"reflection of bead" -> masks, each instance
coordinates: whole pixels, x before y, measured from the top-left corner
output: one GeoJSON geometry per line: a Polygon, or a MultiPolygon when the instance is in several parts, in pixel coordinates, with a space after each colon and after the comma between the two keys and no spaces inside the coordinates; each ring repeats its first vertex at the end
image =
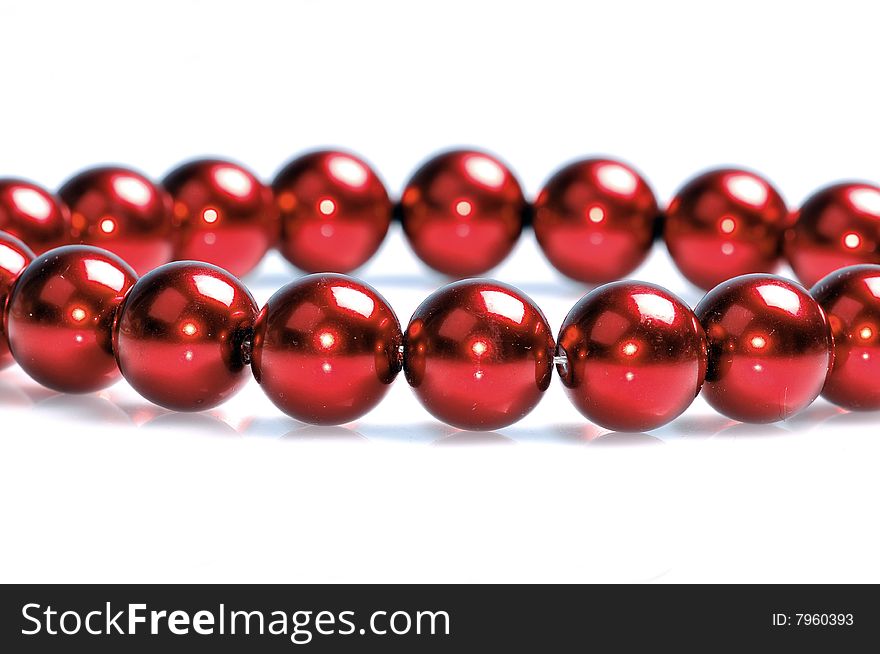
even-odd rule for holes
{"type": "Polygon", "coordinates": [[[281,230],[280,251],[291,263],[308,272],[348,272],[364,264],[379,248],[388,230],[391,218],[392,205],[382,181],[366,163],[352,155],[342,152],[327,150],[306,154],[291,161],[278,174],[273,183],[275,199],[281,214],[281,230]]]}
{"type": "Polygon", "coordinates": [[[827,319],[824,312],[806,290],[798,284],[773,275],[755,274],[738,277],[723,283],[708,293],[696,307],[695,312],[706,333],[709,345],[709,365],[702,396],[718,411],[732,418],[747,422],[771,422],[788,418],[811,403],[821,392],[831,361],[832,343],[827,319]]]}
{"type": "Polygon", "coordinates": [[[261,312],[255,328],[252,361],[254,375],[270,399],[284,412],[302,421],[318,424],[340,424],[357,419],[374,407],[385,395],[400,370],[400,349],[402,338],[399,322],[385,300],[369,285],[344,275],[326,273],[307,276],[285,286],[273,295],[261,312]]]}
{"type": "Polygon", "coordinates": [[[880,264],[880,187],[862,183],[841,183],[821,189],[806,200],[798,212],[793,228],[786,235],[786,253],[794,271],[802,283],[809,287],[828,274],[843,267],[865,263],[880,264]]]}
{"type": "Polygon", "coordinates": [[[251,334],[258,310],[254,300],[238,279],[216,266],[195,262],[176,262],[165,265],[142,277],[130,291],[120,311],[115,337],[115,349],[119,366],[125,379],[148,400],[171,409],[189,411],[208,409],[226,400],[239,390],[248,377],[242,352],[242,344],[251,334]]]}
{"type": "Polygon", "coordinates": [[[7,307],[7,299],[13,284],[25,268],[34,258],[34,253],[22,241],[6,233],[0,232],[0,369],[7,367],[14,362],[9,349],[4,323],[3,313],[7,307]]]}
{"type": "Polygon", "coordinates": [[[520,234],[526,205],[519,183],[507,167],[492,156],[475,151],[457,150],[435,156],[418,169],[407,184],[401,199],[401,215],[405,233],[414,251],[427,265],[447,275],[459,277],[481,274],[496,266],[510,253],[520,234]]]}
{"type": "Polygon", "coordinates": [[[834,403],[849,409],[866,410],[880,409],[880,265],[857,265],[833,272],[818,282],[811,290],[811,294],[827,313],[834,342],[834,359],[831,371],[822,392],[823,397],[834,403]]]}
{"type": "Polygon", "coordinates": [[[658,211],[656,200],[649,186],[633,169],[622,163],[606,159],[588,159],[568,165],[554,174],[535,200],[533,226],[540,246],[551,263],[564,274],[576,280],[591,283],[607,283],[629,274],[644,260],[653,242],[658,211]]]}
{"type": "Polygon", "coordinates": [[[39,256],[24,270],[13,288],[9,301],[7,319],[9,346],[15,360],[30,376],[43,385],[64,392],[90,392],[110,385],[118,379],[119,373],[113,356],[112,328],[119,305],[136,278],[134,271],[117,256],[98,248],[77,245],[53,249],[39,256]]]}
{"type": "Polygon", "coordinates": [[[66,206],[52,193],[32,183],[15,179],[2,179],[0,183],[0,230],[19,238],[35,253],[40,254],[50,249],[68,244],[71,240],[70,215],[66,206]]]}
{"type": "Polygon", "coordinates": [[[674,295],[657,286],[638,282],[616,282],[596,289],[577,303],[566,318],[561,328],[557,351],[565,356],[565,362],[557,368],[573,403],[587,418],[606,428],[622,431],[638,431],[654,429],[677,417],[691,404],[702,385],[706,369],[706,342],[705,335],[692,310],[674,295]]]}
{"type": "Polygon", "coordinates": [[[782,237],[789,220],[786,204],[777,191],[764,179],[751,172],[735,169],[720,169],[704,173],[687,182],[675,195],[666,212],[664,237],[671,256],[684,276],[700,288],[709,289],[730,278],[749,273],[772,272],[778,263],[782,245],[782,237]]]}
{"type": "Polygon", "coordinates": [[[406,376],[416,395],[426,408],[439,419],[462,429],[496,429],[516,422],[536,406],[549,384],[552,372],[554,342],[549,325],[538,307],[524,294],[508,285],[490,280],[471,279],[447,285],[429,296],[416,310],[406,331],[404,364],[406,376]]]}
{"type": "Polygon", "coordinates": [[[67,181],[59,191],[60,197],[70,208],[73,240],[107,249],[124,260],[141,275],[170,260],[172,252],[171,233],[171,198],[164,190],[139,173],[123,167],[104,167],[85,170],[67,181]]]}
{"type": "Polygon", "coordinates": [[[166,176],[162,183],[173,199],[174,228],[174,258],[178,260],[196,260],[214,264],[238,276],[246,275],[258,264],[277,238],[277,214],[271,190],[263,184],[247,169],[237,164],[223,160],[203,159],[188,162],[176,168],[166,176]]]}

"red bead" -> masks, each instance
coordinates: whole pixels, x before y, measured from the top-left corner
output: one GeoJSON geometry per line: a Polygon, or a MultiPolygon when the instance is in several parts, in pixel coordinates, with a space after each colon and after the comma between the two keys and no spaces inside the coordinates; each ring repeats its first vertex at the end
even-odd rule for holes
{"type": "Polygon", "coordinates": [[[706,337],[692,310],[680,299],[664,289],[647,283],[622,281],[602,286],[581,299],[566,317],[561,328],[557,352],[567,358],[557,368],[571,401],[590,420],[604,427],[619,431],[643,431],[660,427],[685,411],[699,392],[706,373],[706,337]]]}
{"type": "Polygon", "coordinates": [[[808,287],[835,270],[848,266],[860,264],[880,264],[880,187],[862,183],[841,183],[820,190],[808,198],[797,213],[794,225],[786,234],[786,255],[800,281],[808,287]]]}
{"type": "Polygon", "coordinates": [[[670,254],[683,275],[700,288],[709,289],[732,277],[749,273],[772,272],[776,268],[781,252],[783,235],[789,221],[789,213],[782,197],[766,180],[751,172],[735,169],[723,169],[706,172],[689,181],[678,192],[667,208],[664,235],[670,254]]]}
{"type": "Polygon", "coordinates": [[[251,335],[258,309],[250,294],[236,277],[211,264],[186,261],[167,264],[142,277],[129,293],[121,309],[115,336],[115,350],[122,374],[135,390],[150,401],[173,410],[194,411],[209,409],[221,403],[238,391],[248,378],[242,347],[245,340],[251,335]]]}
{"type": "Polygon", "coordinates": [[[450,276],[462,277],[484,273],[497,265],[510,253],[522,230],[522,220],[526,205],[519,183],[506,166],[492,156],[480,152],[460,150],[438,155],[420,167],[407,184],[401,200],[401,211],[404,230],[415,253],[429,266],[450,276]]]}
{"type": "Polygon", "coordinates": [[[864,264],[845,268],[834,272],[819,281],[811,290],[811,294],[826,312],[831,328],[834,345],[834,361],[822,393],[826,399],[847,409],[864,410],[880,410],[880,266],[864,264]]]}
{"type": "Polygon", "coordinates": [[[118,257],[109,252],[90,246],[72,245],[55,249],[38,256],[21,274],[8,300],[7,315],[7,331],[10,349],[17,363],[36,381],[58,391],[72,393],[91,392],[108,386],[118,380],[119,374],[114,357],[112,343],[113,324],[123,298],[136,279],[134,271],[118,257]]]}
{"type": "Polygon", "coordinates": [[[397,318],[382,296],[367,284],[343,275],[324,273],[306,276],[285,286],[273,295],[260,313],[255,330],[252,362],[254,375],[268,396],[282,411],[299,420],[315,424],[341,424],[357,419],[376,406],[385,395],[400,369],[402,334],[397,318]]]}
{"type": "Polygon", "coordinates": [[[13,284],[25,268],[34,258],[34,254],[22,241],[4,232],[0,232],[0,369],[8,367],[14,362],[8,346],[8,342],[5,327],[5,311],[7,307],[7,300],[13,284]]]}
{"type": "Polygon", "coordinates": [[[8,233],[20,239],[37,254],[69,243],[71,239],[70,215],[66,206],[54,195],[41,187],[26,181],[14,179],[0,180],[0,230],[8,233]]]}
{"type": "Polygon", "coordinates": [[[533,225],[537,239],[545,255],[558,270],[575,280],[595,284],[614,281],[632,272],[646,257],[653,242],[658,211],[656,200],[649,186],[633,169],[623,163],[606,159],[589,159],[570,164],[554,174],[537,197],[533,225]]]}
{"type": "Polygon", "coordinates": [[[828,373],[832,349],[829,326],[824,312],[806,290],[798,284],[773,275],[754,274],[733,278],[710,291],[696,307],[695,312],[706,333],[709,345],[709,365],[702,395],[716,410],[734,419],[746,422],[770,422],[786,419],[806,407],[819,395],[828,373]]]}
{"type": "Polygon", "coordinates": [[[527,414],[536,406],[551,381],[554,343],[550,328],[540,309],[524,294],[511,286],[491,280],[471,279],[450,284],[433,293],[415,311],[406,332],[404,366],[407,379],[420,401],[438,419],[456,427],[473,430],[492,430],[512,424],[527,414]]]}
{"type": "Polygon", "coordinates": [[[171,198],[165,191],[137,172],[122,167],[101,167],[83,171],[66,182],[59,191],[59,195],[70,208],[73,234],[73,240],[107,249],[123,259],[141,275],[170,260],[172,253],[171,231],[172,225],[171,198]]]}
{"type": "Polygon", "coordinates": [[[174,258],[178,260],[196,260],[214,264],[240,277],[251,271],[260,261],[277,239],[278,217],[271,189],[259,181],[252,172],[235,163],[214,159],[203,159],[185,163],[168,174],[161,184],[173,198],[174,228],[174,258]]]}
{"type": "Polygon", "coordinates": [[[366,163],[351,154],[330,150],[309,153],[290,162],[279,172],[272,185],[281,217],[280,251],[292,264],[308,272],[348,272],[364,264],[379,248],[388,230],[391,218],[392,205],[382,181],[366,163]]]}

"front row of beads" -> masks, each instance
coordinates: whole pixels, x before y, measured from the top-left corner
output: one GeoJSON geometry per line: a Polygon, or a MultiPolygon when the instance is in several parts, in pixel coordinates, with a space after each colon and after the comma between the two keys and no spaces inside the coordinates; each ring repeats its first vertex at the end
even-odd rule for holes
{"type": "Polygon", "coordinates": [[[108,386],[122,376],[149,401],[176,410],[203,410],[225,401],[246,382],[248,364],[267,395],[282,411],[306,423],[339,424],[356,420],[378,404],[401,369],[424,407],[440,420],[462,429],[498,429],[516,422],[535,407],[550,384],[554,362],[572,403],[590,420],[609,429],[630,431],[655,429],[683,413],[699,393],[720,413],[740,421],[765,422],[785,419],[809,405],[819,394],[848,409],[880,409],[880,266],[863,265],[840,269],[819,282],[810,293],[796,283],[764,273],[730,279],[709,292],[693,311],[671,292],[651,284],[624,280],[600,287],[579,300],[565,319],[556,344],[544,314],[525,294],[506,284],[484,279],[463,280],[440,288],[418,307],[404,332],[386,300],[368,285],[346,275],[325,273],[305,276],[281,288],[261,311],[238,278],[208,263],[176,262],[162,266],[138,279],[134,271],[113,254],[90,246],[65,246],[35,257],[18,239],[0,234],[0,303],[6,308],[0,340],[0,365],[18,364],[39,383],[63,392],[87,392],[108,386]]]}

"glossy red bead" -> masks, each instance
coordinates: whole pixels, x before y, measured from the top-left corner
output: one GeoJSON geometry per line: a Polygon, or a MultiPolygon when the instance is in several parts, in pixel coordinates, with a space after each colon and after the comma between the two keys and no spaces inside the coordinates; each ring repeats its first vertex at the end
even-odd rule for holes
{"type": "Polygon", "coordinates": [[[662,288],[647,283],[623,281],[603,286],[588,294],[575,305],[563,322],[556,351],[566,359],[556,366],[572,402],[586,417],[600,426],[619,431],[643,431],[660,427],[685,411],[697,395],[705,377],[707,356],[705,335],[692,310],[678,297],[662,288]]]}
{"type": "Polygon", "coordinates": [[[278,215],[271,189],[258,180],[251,171],[233,162],[215,159],[201,159],[182,164],[167,175],[161,184],[172,196],[174,219],[174,259],[203,261],[216,265],[240,277],[252,271],[277,239],[278,215]]]}
{"type": "Polygon", "coordinates": [[[5,328],[5,313],[9,294],[14,283],[25,268],[34,258],[34,253],[21,240],[7,233],[0,232],[0,369],[8,367],[14,362],[8,346],[8,341],[5,328]]]}
{"type": "Polygon", "coordinates": [[[383,182],[365,162],[353,155],[341,151],[325,150],[306,154],[291,161],[277,175],[273,183],[274,194],[281,217],[280,251],[292,264],[308,272],[349,272],[367,262],[378,250],[388,230],[393,207],[383,182]]]}
{"type": "Polygon", "coordinates": [[[687,182],[676,194],[666,210],[664,237],[671,256],[684,276],[700,288],[709,289],[732,277],[750,273],[773,272],[778,265],[784,232],[789,222],[789,213],[783,198],[765,179],[751,172],[737,169],[720,169],[704,173],[687,182]]]}
{"type": "Polygon", "coordinates": [[[124,296],[136,279],[134,271],[118,257],[107,251],[90,246],[72,245],[55,249],[38,256],[21,274],[8,300],[7,313],[7,331],[10,350],[17,363],[36,381],[57,391],[72,393],[90,392],[109,386],[119,378],[112,345],[113,324],[124,296]]]}
{"type": "Polygon", "coordinates": [[[72,237],[69,212],[65,204],[56,196],[40,186],[23,180],[13,179],[1,179],[0,184],[0,230],[21,239],[33,252],[40,254],[48,250],[70,243],[72,237]]]}
{"type": "Polygon", "coordinates": [[[123,167],[100,167],[83,171],[66,182],[59,191],[60,196],[70,209],[74,241],[101,247],[117,254],[141,275],[170,260],[172,255],[171,231],[172,227],[171,199],[167,192],[139,173],[123,167]]]}
{"type": "Polygon", "coordinates": [[[537,404],[550,383],[553,362],[554,340],[544,315],[531,299],[515,288],[493,280],[469,279],[450,284],[433,293],[415,311],[406,330],[404,367],[407,380],[426,409],[441,421],[459,428],[473,430],[492,430],[512,424],[530,412],[537,404]]]}
{"type": "Polygon", "coordinates": [[[726,281],[708,293],[694,310],[706,333],[709,345],[709,365],[702,393],[708,403],[721,413],[739,421],[760,423],[787,419],[810,404],[819,394],[827,376],[832,357],[831,335],[825,312],[800,284],[773,275],[751,274],[726,281]]]}
{"type": "Polygon", "coordinates": [[[638,173],[624,163],[606,159],[589,159],[573,163],[556,172],[545,185],[535,201],[533,225],[538,242],[547,258],[559,271],[575,280],[592,284],[607,283],[628,275],[645,259],[653,243],[658,215],[657,202],[651,189],[638,173]]]}
{"type": "Polygon", "coordinates": [[[249,292],[236,277],[211,264],[196,262],[173,262],[165,265],[142,277],[129,293],[120,311],[115,336],[115,350],[121,372],[132,387],[148,400],[170,409],[182,411],[197,411],[211,408],[223,402],[239,390],[248,377],[243,351],[243,342],[251,336],[258,309],[249,292]]]}
{"type": "Polygon", "coordinates": [[[807,199],[796,214],[794,224],[786,236],[786,255],[800,281],[808,287],[835,270],[848,266],[860,264],[880,264],[880,187],[864,183],[851,182],[833,185],[820,190],[807,199]]]}
{"type": "Polygon", "coordinates": [[[301,421],[316,424],[342,424],[359,418],[378,404],[401,369],[401,329],[394,312],[378,292],[367,284],[341,274],[322,273],[307,276],[288,284],[273,295],[261,312],[256,325],[253,345],[252,366],[254,375],[272,402],[287,414],[301,421]]]}
{"type": "Polygon", "coordinates": [[[826,312],[831,328],[834,345],[834,361],[822,393],[823,397],[840,406],[855,410],[880,410],[880,265],[863,264],[844,268],[831,273],[816,284],[811,290],[811,294],[826,312]]]}
{"type": "Polygon", "coordinates": [[[492,155],[468,150],[457,150],[438,155],[420,167],[406,185],[401,201],[401,215],[405,233],[415,253],[429,266],[450,276],[464,277],[483,273],[498,265],[511,251],[521,233],[526,205],[519,183],[507,167],[492,155]]]}

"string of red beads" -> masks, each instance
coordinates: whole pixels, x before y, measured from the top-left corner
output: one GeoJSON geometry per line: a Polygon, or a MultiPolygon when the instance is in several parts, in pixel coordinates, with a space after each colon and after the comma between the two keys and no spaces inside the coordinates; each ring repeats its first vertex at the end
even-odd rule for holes
{"type": "Polygon", "coordinates": [[[608,283],[629,274],[644,260],[656,236],[661,234],[675,264],[692,283],[706,290],[739,274],[773,272],[784,257],[807,287],[834,270],[855,264],[880,264],[880,187],[862,182],[839,183],[817,191],[796,211],[789,211],[779,192],[757,173],[729,168],[708,171],[686,182],[662,211],[645,179],[628,164],[610,159],[586,159],[572,163],[553,174],[531,204],[527,201],[513,172],[498,158],[478,150],[455,150],[436,155],[416,170],[395,206],[379,176],[361,159],[344,151],[325,150],[308,153],[287,163],[268,186],[238,163],[216,159],[194,160],[177,167],[158,184],[125,167],[101,167],[83,171],[62,185],[57,196],[31,183],[14,179],[0,180],[0,229],[20,238],[37,254],[60,245],[76,243],[100,246],[120,256],[141,275],[170,260],[196,259],[217,265],[240,277],[253,269],[271,247],[276,246],[289,261],[306,272],[349,272],[364,264],[380,246],[396,214],[414,251],[428,266],[453,277],[480,276],[500,263],[511,251],[524,227],[532,224],[539,245],[553,266],[575,280],[592,284],[608,283]]]}
{"type": "Polygon", "coordinates": [[[786,419],[824,393],[829,400],[851,409],[880,409],[880,265],[860,265],[835,271],[817,283],[811,295],[797,283],[770,274],[751,274],[727,280],[708,293],[693,311],[669,291],[650,284],[625,280],[602,286],[583,297],[566,317],[556,344],[544,314],[522,291],[488,279],[465,279],[438,289],[417,308],[404,333],[394,313],[378,292],[358,279],[334,273],[310,274],[281,288],[260,312],[247,290],[234,275],[213,265],[192,261],[164,264],[141,278],[115,254],[92,246],[63,246],[36,256],[17,238],[0,233],[0,298],[3,302],[2,364],[15,361],[38,382],[65,392],[88,392],[111,384],[121,375],[148,400],[185,412],[212,407],[234,394],[245,382],[248,362],[269,399],[292,417],[317,424],[345,423],[359,418],[379,402],[401,369],[424,407],[442,421],[464,429],[498,429],[519,420],[537,405],[550,383],[554,363],[574,405],[595,423],[616,430],[650,430],[682,414],[701,389],[707,401],[723,414],[740,421],[765,422],[786,419]]]}

